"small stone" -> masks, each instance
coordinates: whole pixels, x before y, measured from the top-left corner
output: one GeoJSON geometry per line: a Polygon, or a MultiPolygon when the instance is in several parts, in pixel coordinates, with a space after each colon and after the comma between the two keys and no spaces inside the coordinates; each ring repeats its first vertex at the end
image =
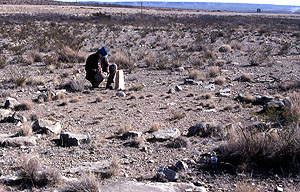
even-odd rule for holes
{"type": "Polygon", "coordinates": [[[23,123],[27,122],[27,121],[26,117],[25,117],[19,113],[15,112],[12,116],[12,121],[15,122],[21,122],[23,123]]]}
{"type": "Polygon", "coordinates": [[[209,84],[205,86],[205,88],[211,90],[209,91],[214,91],[215,89],[215,85],[213,84],[209,84]]]}
{"type": "Polygon", "coordinates": [[[231,95],[231,90],[229,89],[223,89],[219,90],[219,91],[217,95],[224,97],[230,97],[231,95]]]}
{"type": "Polygon", "coordinates": [[[283,192],[284,191],[283,187],[279,186],[276,187],[276,192],[283,192]]]}
{"type": "Polygon", "coordinates": [[[160,167],[157,173],[157,176],[158,180],[163,180],[174,181],[178,178],[178,174],[174,171],[168,168],[160,167]]]}
{"type": "Polygon", "coordinates": [[[36,144],[36,137],[13,137],[10,135],[0,135],[0,146],[5,147],[12,147],[29,146],[35,146],[36,144]]]}
{"type": "Polygon", "coordinates": [[[193,136],[200,135],[198,136],[205,137],[210,136],[212,134],[218,131],[218,127],[212,125],[212,124],[205,122],[201,122],[203,123],[200,123],[190,127],[188,130],[188,134],[187,135],[188,137],[193,136]]]}
{"type": "Polygon", "coordinates": [[[141,132],[133,131],[129,131],[123,134],[124,139],[125,138],[129,138],[140,137],[142,136],[142,133],[141,132]]]}
{"type": "Polygon", "coordinates": [[[60,134],[62,130],[62,126],[61,126],[60,122],[55,122],[47,120],[39,119],[40,120],[37,120],[33,123],[32,128],[33,126],[33,131],[36,132],[47,132],[49,131],[56,134],[60,134]]]}
{"type": "Polygon", "coordinates": [[[43,102],[47,100],[47,95],[43,93],[41,94],[37,97],[38,102],[39,101],[43,101],[43,102]]]}
{"type": "Polygon", "coordinates": [[[90,141],[90,137],[87,135],[82,134],[78,134],[67,132],[60,134],[60,141],[63,147],[64,146],[78,146],[82,144],[89,143],[90,141]]]}
{"type": "Polygon", "coordinates": [[[169,89],[168,93],[170,94],[174,94],[175,92],[176,91],[172,88],[170,89],[169,89]]]}
{"type": "Polygon", "coordinates": [[[8,97],[5,102],[4,107],[6,108],[8,108],[15,109],[13,108],[21,103],[14,98],[10,97],[8,97]]]}
{"type": "Polygon", "coordinates": [[[181,134],[179,130],[180,129],[175,128],[171,128],[169,129],[164,130],[160,130],[158,131],[153,133],[153,134],[155,138],[155,139],[160,140],[168,140],[178,138],[181,134]]]}
{"type": "Polygon", "coordinates": [[[0,109],[0,120],[6,117],[7,117],[12,113],[11,109],[0,109]]]}
{"type": "Polygon", "coordinates": [[[181,86],[177,85],[175,87],[176,92],[177,90],[178,92],[183,90],[181,86]]]}
{"type": "Polygon", "coordinates": [[[184,80],[184,84],[193,85],[202,85],[202,82],[200,81],[196,81],[192,79],[187,78],[185,79],[184,80]]]}
{"type": "Polygon", "coordinates": [[[173,69],[175,70],[173,71],[177,71],[181,72],[185,70],[184,67],[178,67],[173,69]]]}
{"type": "Polygon", "coordinates": [[[116,93],[116,96],[121,97],[125,97],[127,95],[122,91],[120,91],[116,93]]]}
{"type": "Polygon", "coordinates": [[[177,169],[178,170],[187,170],[188,169],[188,165],[184,162],[182,161],[178,161],[175,165],[175,166],[177,169]]]}

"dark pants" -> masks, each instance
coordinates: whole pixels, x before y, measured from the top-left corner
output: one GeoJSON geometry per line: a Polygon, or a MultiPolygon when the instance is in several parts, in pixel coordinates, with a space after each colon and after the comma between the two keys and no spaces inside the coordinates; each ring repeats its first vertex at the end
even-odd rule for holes
{"type": "MultiPolygon", "coordinates": [[[[91,78],[86,78],[90,81],[92,85],[92,87],[98,87],[100,83],[104,80],[105,76],[102,74],[100,73],[96,73],[92,75],[86,75],[90,77],[91,78]]],[[[114,84],[114,80],[117,69],[117,65],[116,64],[113,64],[109,65],[109,74],[107,82],[106,87],[109,87],[113,82],[114,84]]]]}

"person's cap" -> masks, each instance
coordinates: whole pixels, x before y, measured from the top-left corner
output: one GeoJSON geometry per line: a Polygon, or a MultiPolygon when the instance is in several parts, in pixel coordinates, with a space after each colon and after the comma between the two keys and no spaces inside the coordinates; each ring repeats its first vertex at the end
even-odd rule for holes
{"type": "Polygon", "coordinates": [[[105,46],[101,48],[98,48],[98,53],[100,54],[105,58],[109,57],[108,56],[109,51],[108,50],[105,46]]]}

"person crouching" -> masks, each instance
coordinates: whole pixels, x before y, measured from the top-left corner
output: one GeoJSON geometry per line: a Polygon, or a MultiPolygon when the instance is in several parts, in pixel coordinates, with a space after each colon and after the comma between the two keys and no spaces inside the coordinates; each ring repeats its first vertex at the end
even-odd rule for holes
{"type": "Polygon", "coordinates": [[[86,79],[89,80],[92,85],[93,89],[99,87],[99,84],[103,81],[107,74],[108,72],[109,74],[107,81],[106,88],[107,89],[113,89],[112,85],[110,84],[114,83],[114,79],[117,69],[117,65],[115,64],[109,64],[107,59],[109,50],[104,46],[104,47],[98,49],[96,53],[92,54],[87,58],[85,67],[86,73],[86,79]]]}

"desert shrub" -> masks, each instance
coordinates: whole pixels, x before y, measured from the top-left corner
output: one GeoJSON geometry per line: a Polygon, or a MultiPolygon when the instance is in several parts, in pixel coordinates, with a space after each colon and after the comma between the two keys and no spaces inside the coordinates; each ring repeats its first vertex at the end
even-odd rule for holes
{"type": "Polygon", "coordinates": [[[215,59],[215,65],[219,67],[223,67],[226,63],[226,60],[221,59],[217,59],[216,61],[215,59]]]}
{"type": "Polygon", "coordinates": [[[18,174],[23,180],[23,184],[28,184],[34,186],[45,186],[50,184],[52,185],[61,181],[61,177],[58,171],[56,170],[43,169],[37,156],[32,156],[34,157],[28,158],[26,157],[22,159],[22,161],[20,165],[18,174]]]}
{"type": "Polygon", "coordinates": [[[27,58],[31,65],[32,64],[35,62],[40,62],[42,61],[42,57],[41,53],[35,50],[34,51],[30,51],[27,56],[27,58]]]}
{"type": "Polygon", "coordinates": [[[32,109],[32,103],[30,102],[24,102],[22,103],[17,105],[13,108],[17,111],[21,111],[30,110],[32,109]]]}
{"type": "Polygon", "coordinates": [[[5,56],[0,56],[0,69],[3,69],[6,65],[7,67],[7,60],[5,56]]]}
{"type": "Polygon", "coordinates": [[[45,81],[43,77],[41,76],[33,76],[35,77],[31,77],[26,81],[26,85],[35,86],[40,85],[44,85],[45,83],[45,81]]]}
{"type": "Polygon", "coordinates": [[[188,148],[190,145],[190,143],[188,139],[184,137],[180,136],[180,137],[174,139],[170,141],[167,145],[168,147],[173,148],[188,148]]]}
{"type": "Polygon", "coordinates": [[[95,102],[98,103],[102,102],[103,100],[102,96],[98,95],[96,98],[95,102]]]}
{"type": "Polygon", "coordinates": [[[198,57],[197,58],[193,58],[189,59],[190,64],[195,67],[200,67],[204,65],[204,62],[202,58],[198,57]]]}
{"type": "Polygon", "coordinates": [[[172,118],[171,116],[170,121],[179,120],[183,119],[186,115],[185,113],[178,111],[172,111],[172,118]]]}
{"type": "Polygon", "coordinates": [[[292,43],[291,42],[283,41],[285,42],[281,42],[280,45],[280,51],[279,49],[278,55],[283,55],[287,54],[290,49],[292,45],[292,43]]]}
{"type": "Polygon", "coordinates": [[[191,70],[193,71],[189,71],[189,78],[192,79],[196,80],[200,79],[201,73],[199,70],[191,70]]]}
{"type": "Polygon", "coordinates": [[[256,170],[257,171],[267,171],[271,170],[282,173],[284,172],[299,173],[300,169],[300,129],[299,125],[300,115],[300,96],[297,92],[289,95],[289,103],[284,110],[279,112],[274,109],[271,109],[265,112],[263,117],[265,121],[272,123],[280,124],[279,128],[274,128],[268,127],[265,131],[259,132],[255,129],[247,128],[240,126],[230,133],[229,139],[222,145],[218,149],[220,161],[228,163],[237,168],[241,168],[250,171],[256,170]]]}
{"type": "Polygon", "coordinates": [[[238,182],[236,185],[235,190],[234,188],[234,192],[258,192],[262,190],[257,189],[257,186],[256,185],[252,185],[251,183],[242,182],[238,182]]]}
{"type": "Polygon", "coordinates": [[[32,128],[30,124],[26,123],[22,124],[22,126],[18,133],[18,136],[31,136],[32,134],[32,128]]]}
{"type": "Polygon", "coordinates": [[[160,125],[158,123],[154,123],[151,127],[149,131],[151,133],[158,131],[160,129],[160,125]]]}
{"type": "Polygon", "coordinates": [[[209,67],[208,72],[208,77],[213,78],[214,78],[220,75],[221,73],[221,71],[219,67],[217,67],[211,66],[213,67],[209,67]]]}
{"type": "Polygon", "coordinates": [[[123,53],[121,51],[117,51],[114,55],[114,61],[118,66],[121,69],[133,69],[135,68],[134,65],[130,60],[128,56],[127,56],[123,53]]]}
{"type": "Polygon", "coordinates": [[[222,76],[219,76],[215,78],[214,83],[218,85],[222,85],[226,82],[226,78],[222,76]]]}
{"type": "Polygon", "coordinates": [[[241,50],[242,46],[241,42],[234,40],[236,41],[232,41],[231,44],[230,43],[232,49],[241,50]]]}
{"type": "Polygon", "coordinates": [[[285,81],[287,82],[283,82],[278,84],[278,88],[284,91],[294,90],[296,89],[300,89],[300,81],[285,81]]]}
{"type": "Polygon", "coordinates": [[[99,187],[99,183],[97,180],[97,179],[94,174],[90,173],[86,174],[84,174],[79,181],[77,181],[69,182],[67,186],[63,189],[62,188],[62,192],[98,192],[100,191],[99,187]]]}
{"type": "Polygon", "coordinates": [[[68,46],[64,46],[63,48],[58,50],[58,61],[66,63],[81,63],[85,61],[85,57],[83,53],[78,50],[78,51],[73,50],[73,49],[68,46]]]}
{"type": "Polygon", "coordinates": [[[16,77],[18,78],[14,79],[14,82],[17,87],[21,87],[25,86],[27,79],[26,77],[16,77]]]}
{"type": "Polygon", "coordinates": [[[127,124],[129,125],[126,125],[118,130],[117,133],[117,135],[124,135],[128,133],[128,132],[132,130],[132,128],[131,124],[127,124]]]}
{"type": "Polygon", "coordinates": [[[267,45],[266,45],[264,46],[263,46],[257,50],[253,51],[252,50],[249,57],[250,59],[250,65],[253,66],[257,66],[269,60],[269,56],[271,55],[272,47],[267,45]]]}
{"type": "Polygon", "coordinates": [[[132,85],[129,89],[129,91],[140,91],[145,87],[143,85],[137,84],[136,85],[132,85]]]}
{"type": "Polygon", "coordinates": [[[92,14],[93,16],[98,18],[110,20],[111,16],[104,13],[98,12],[92,14]]]}
{"type": "Polygon", "coordinates": [[[229,45],[221,45],[223,46],[219,47],[219,52],[230,52],[231,50],[231,46],[229,45]]]}
{"type": "Polygon", "coordinates": [[[153,57],[149,56],[146,56],[144,59],[144,61],[147,67],[156,67],[156,63],[153,57]]]}
{"type": "Polygon", "coordinates": [[[108,167],[107,171],[103,173],[102,177],[105,178],[111,178],[113,176],[117,176],[119,174],[120,170],[120,161],[118,157],[116,156],[114,156],[111,162],[109,167],[108,167]]]}
{"type": "Polygon", "coordinates": [[[244,82],[249,82],[253,81],[253,78],[251,74],[246,73],[242,73],[240,77],[239,76],[238,80],[244,82]]]}
{"type": "Polygon", "coordinates": [[[57,58],[53,56],[47,55],[43,57],[43,61],[45,65],[49,66],[51,65],[56,67],[57,68],[61,67],[60,66],[60,63],[59,63],[57,58]]]}

